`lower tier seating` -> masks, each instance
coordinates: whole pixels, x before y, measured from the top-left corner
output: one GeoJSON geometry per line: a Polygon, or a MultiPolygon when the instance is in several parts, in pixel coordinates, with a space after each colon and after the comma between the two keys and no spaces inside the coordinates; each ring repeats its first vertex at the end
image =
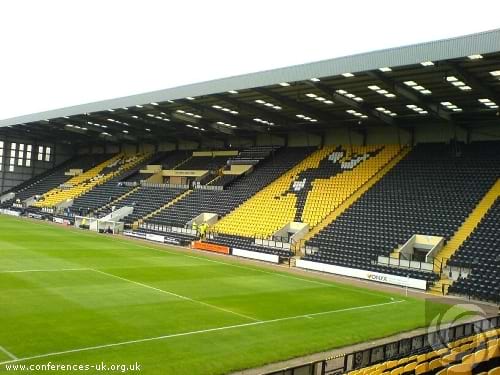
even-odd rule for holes
{"type": "Polygon", "coordinates": [[[234,181],[243,176],[238,175],[224,174],[217,178],[207,184],[207,185],[214,186],[218,186],[227,187],[233,183],[234,181]]]}
{"type": "Polygon", "coordinates": [[[237,248],[246,250],[259,252],[271,254],[276,255],[283,257],[289,257],[293,256],[293,252],[289,250],[285,249],[267,247],[263,246],[259,246],[254,243],[254,239],[242,236],[228,235],[222,233],[216,234],[212,241],[218,244],[225,245],[231,248],[237,248]]]}
{"type": "Polygon", "coordinates": [[[85,194],[75,199],[71,207],[71,211],[75,213],[81,212],[83,210],[90,212],[107,204],[133,189],[133,186],[128,186],[115,182],[108,182],[94,188],[85,194]]]}
{"type": "Polygon", "coordinates": [[[492,328],[483,333],[474,334],[469,336],[440,345],[433,350],[427,351],[424,350],[416,354],[406,357],[393,359],[367,367],[348,372],[348,375],[457,375],[487,374],[488,375],[498,375],[500,372],[500,329],[492,328]]]}
{"type": "Polygon", "coordinates": [[[483,218],[479,225],[460,247],[451,259],[448,264],[452,266],[461,267],[471,269],[471,273],[465,278],[461,278],[450,287],[449,292],[464,295],[473,296],[480,299],[488,300],[500,303],[500,198],[498,198],[483,218]]]}
{"type": "MultiPolygon", "coordinates": [[[[495,150],[500,150],[500,144],[496,142],[486,142],[480,146],[474,145],[462,146],[462,153],[458,156],[452,146],[443,144],[423,144],[416,147],[399,163],[357,201],[334,221],[328,225],[309,241],[308,245],[320,249],[315,253],[304,257],[308,260],[400,274],[402,270],[390,267],[381,268],[372,264],[379,255],[388,256],[399,244],[403,244],[414,234],[443,236],[448,240],[474,208],[479,201],[495,182],[500,172],[500,158],[494,155],[495,150]]],[[[426,279],[434,277],[421,272],[419,278],[426,279]]]]}
{"type": "MultiPolygon", "coordinates": [[[[133,213],[125,217],[123,221],[126,223],[131,224],[158,209],[174,199],[184,191],[183,189],[148,187],[141,187],[124,198],[111,204],[116,209],[127,206],[133,207],[134,209],[133,213]]],[[[110,212],[110,208],[108,205],[106,212],[110,212]]]]}

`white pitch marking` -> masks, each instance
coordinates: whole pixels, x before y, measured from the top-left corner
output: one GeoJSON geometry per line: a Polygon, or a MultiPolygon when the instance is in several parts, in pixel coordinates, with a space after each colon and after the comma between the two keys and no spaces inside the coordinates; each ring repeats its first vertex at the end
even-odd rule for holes
{"type": "Polygon", "coordinates": [[[260,320],[251,317],[246,315],[214,305],[200,301],[181,295],[161,289],[154,287],[150,285],[135,281],[102,271],[95,269],[90,269],[93,271],[107,276],[112,277],[131,283],[169,295],[188,301],[196,303],[215,309],[235,315],[239,316],[252,321],[259,322],[260,320]]]}
{"type": "Polygon", "coordinates": [[[390,302],[370,305],[361,306],[335,310],[321,312],[301,315],[253,322],[207,329],[167,335],[141,339],[126,341],[115,343],[95,346],[56,352],[15,359],[15,360],[0,362],[0,365],[36,359],[44,358],[54,356],[107,348],[133,344],[187,336],[193,335],[227,330],[267,324],[285,321],[324,315],[371,308],[388,305],[407,302],[403,300],[399,300],[390,302]]]}
{"type": "Polygon", "coordinates": [[[19,360],[18,359],[18,357],[17,357],[6,349],[4,347],[0,346],[0,351],[7,355],[10,358],[15,361],[19,360]]]}

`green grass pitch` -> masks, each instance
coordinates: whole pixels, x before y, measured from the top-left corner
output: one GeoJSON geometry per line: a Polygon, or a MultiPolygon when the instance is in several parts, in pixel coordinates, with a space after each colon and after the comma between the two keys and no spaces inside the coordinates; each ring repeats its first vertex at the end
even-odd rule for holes
{"type": "Polygon", "coordinates": [[[318,280],[313,277],[300,277],[251,265],[242,265],[229,258],[212,258],[201,252],[196,255],[173,249],[160,250],[146,243],[137,243],[114,237],[67,229],[44,223],[0,216],[0,372],[7,371],[5,366],[39,364],[125,364],[140,363],[142,374],[221,374],[385,336],[426,325],[434,313],[444,312],[449,306],[425,303],[420,300],[318,280]]]}

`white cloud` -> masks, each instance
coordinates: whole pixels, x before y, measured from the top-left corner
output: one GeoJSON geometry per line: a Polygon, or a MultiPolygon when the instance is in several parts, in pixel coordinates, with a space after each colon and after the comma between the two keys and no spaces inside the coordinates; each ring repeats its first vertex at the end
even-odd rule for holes
{"type": "Polygon", "coordinates": [[[268,0],[199,0],[166,1],[154,0],[18,0],[0,2],[0,119],[73,105],[166,88],[201,81],[391,47],[468,34],[498,27],[499,2],[476,0],[473,7],[466,3],[445,0],[437,1],[422,0],[416,3],[390,0],[382,1],[268,0]]]}

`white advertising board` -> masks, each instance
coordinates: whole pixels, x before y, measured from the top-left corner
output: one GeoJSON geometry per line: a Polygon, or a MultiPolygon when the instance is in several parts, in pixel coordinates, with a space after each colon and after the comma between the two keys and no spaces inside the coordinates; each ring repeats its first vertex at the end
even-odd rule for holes
{"type": "Polygon", "coordinates": [[[248,258],[254,259],[261,260],[274,263],[279,263],[279,256],[276,255],[257,252],[246,250],[236,248],[232,248],[232,255],[248,258]]]}
{"type": "Polygon", "coordinates": [[[6,209],[0,209],[0,213],[12,216],[20,216],[21,213],[20,212],[6,209]]]}
{"type": "Polygon", "coordinates": [[[427,281],[416,279],[381,273],[376,272],[333,265],[303,260],[297,260],[296,265],[297,267],[307,269],[330,273],[335,274],[352,277],[384,283],[408,287],[417,289],[426,290],[427,286],[427,281]]]}
{"type": "Polygon", "coordinates": [[[145,238],[148,240],[157,242],[164,243],[165,238],[164,236],[148,233],[147,232],[145,238]]]}

